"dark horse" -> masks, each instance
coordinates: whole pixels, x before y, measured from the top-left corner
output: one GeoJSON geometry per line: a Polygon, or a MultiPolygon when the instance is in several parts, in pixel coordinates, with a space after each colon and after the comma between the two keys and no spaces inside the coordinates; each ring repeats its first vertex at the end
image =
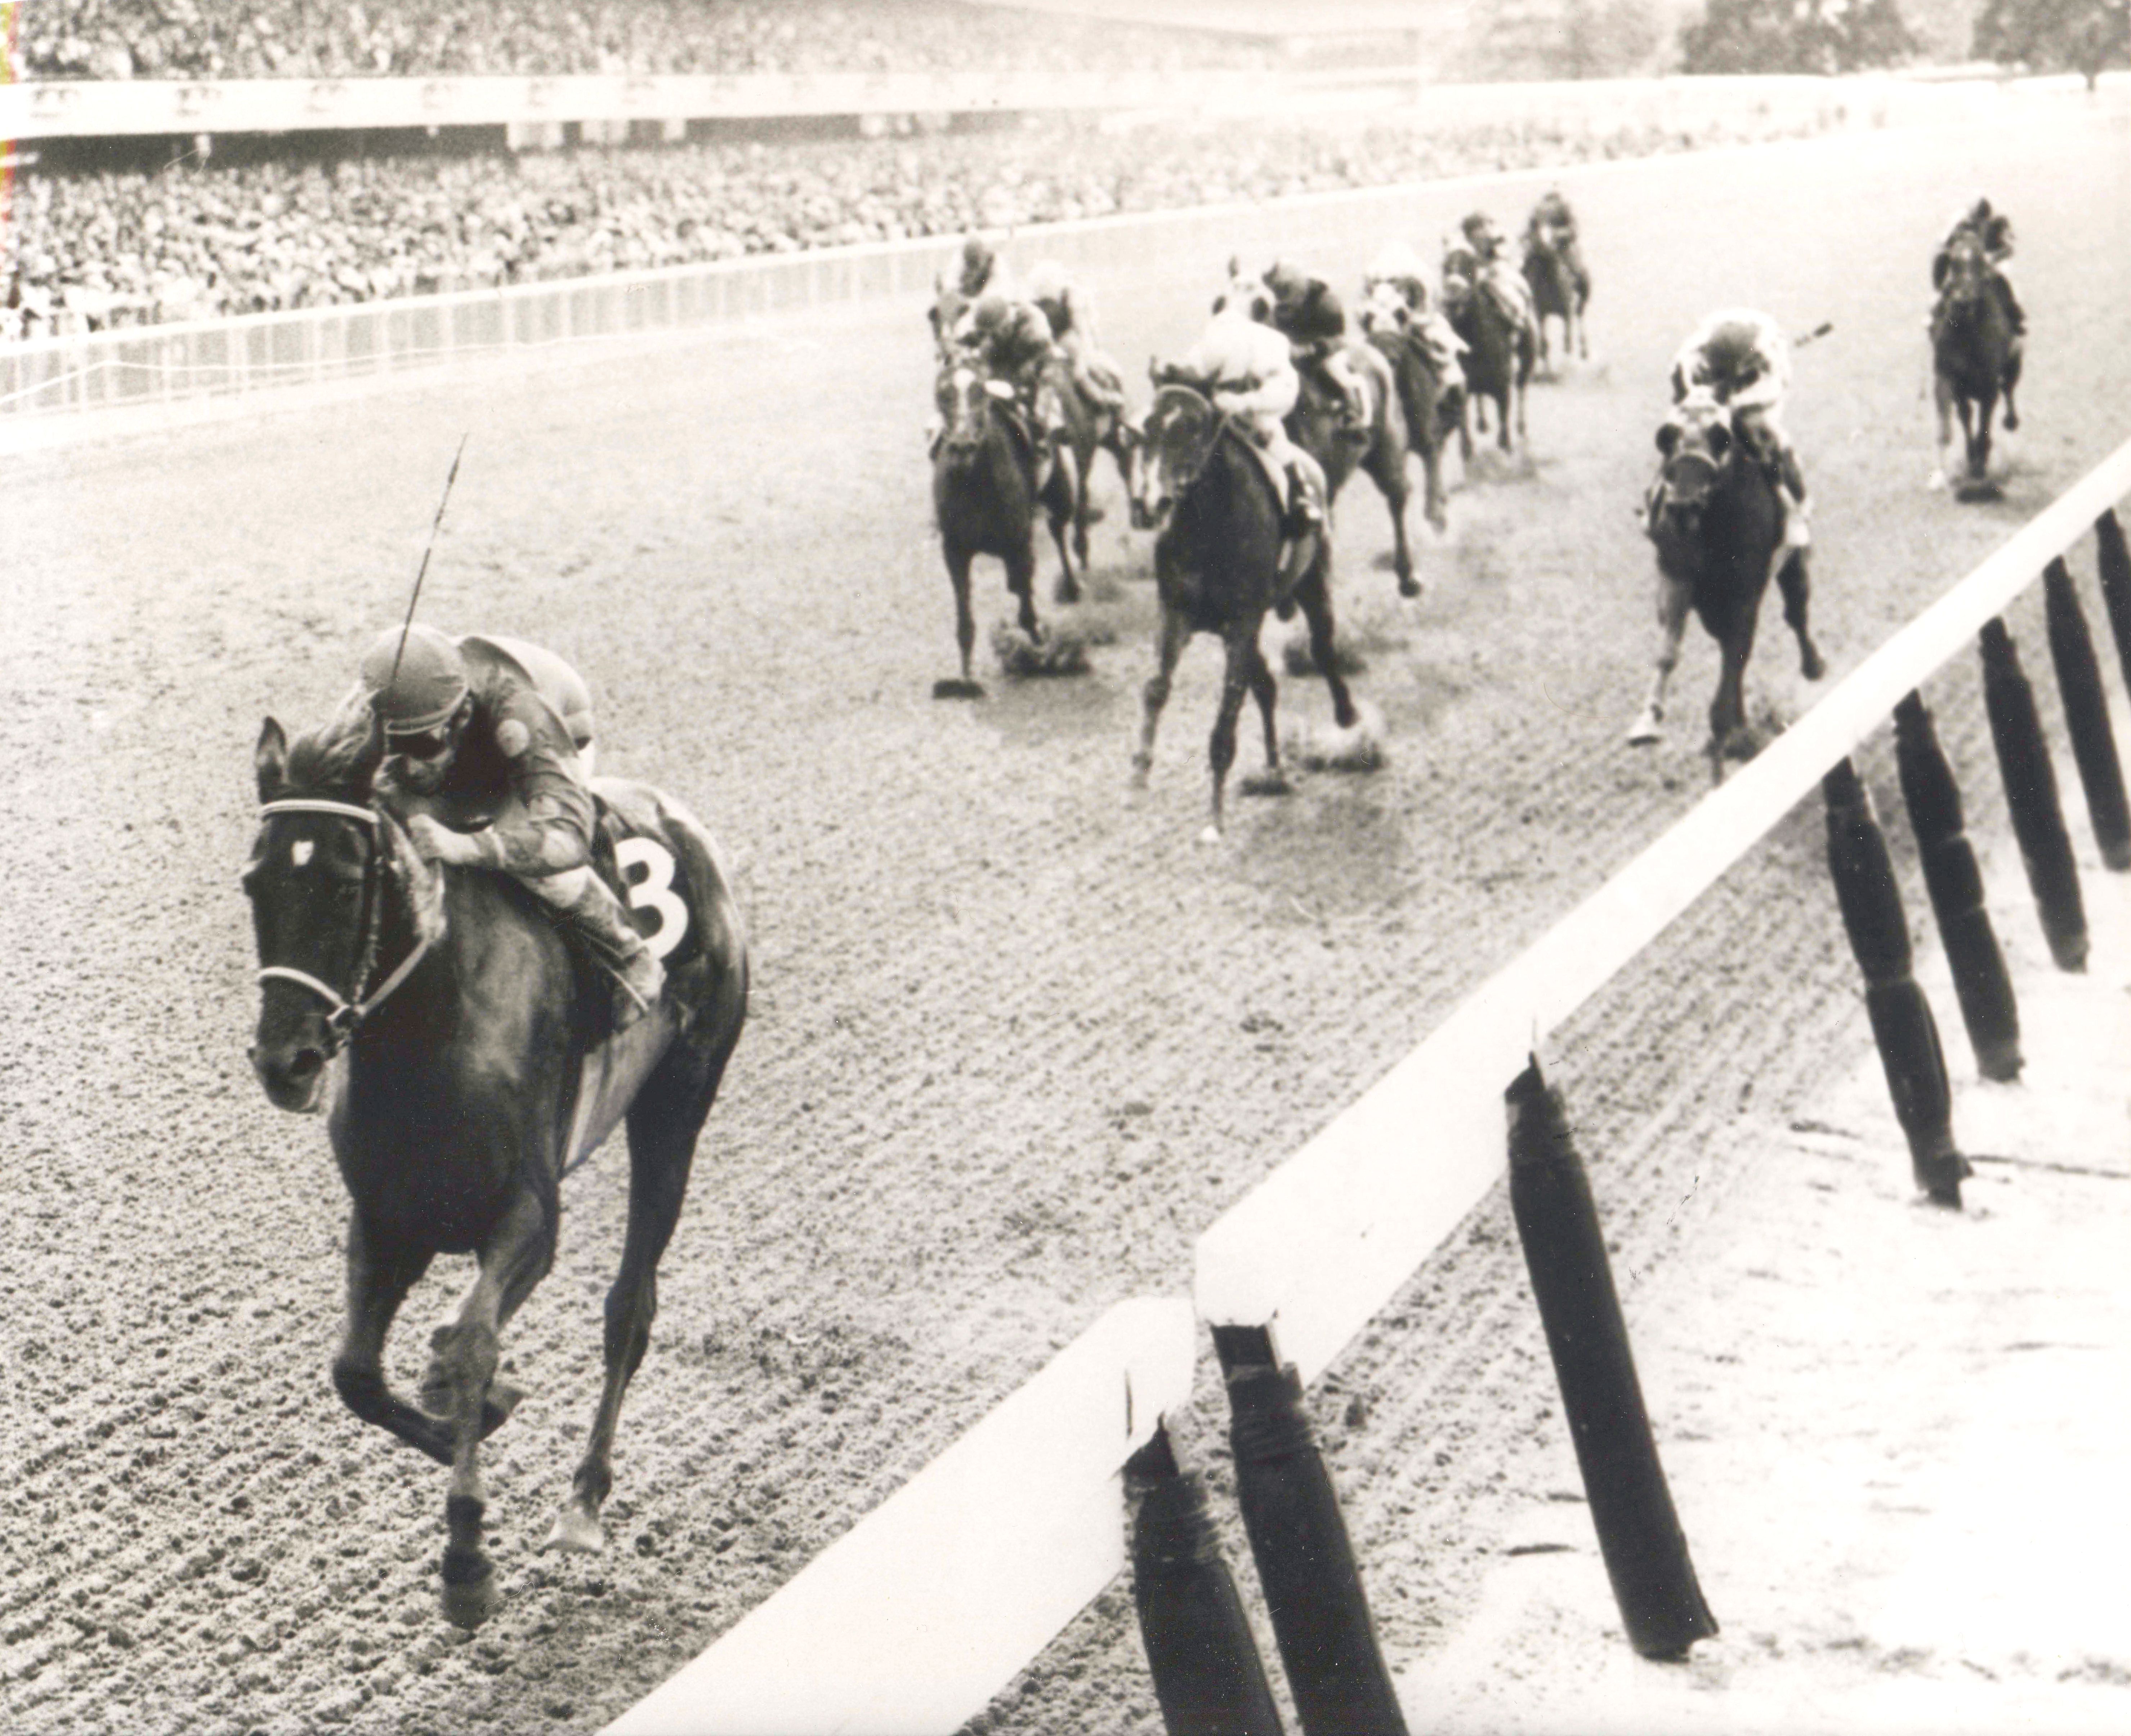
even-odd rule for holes
{"type": "Polygon", "coordinates": [[[1461,453],[1468,464],[1473,456],[1472,431],[1487,432],[1482,399],[1493,399],[1498,410],[1498,445],[1504,453],[1512,452],[1512,423],[1518,439],[1525,438],[1525,403],[1534,366],[1534,338],[1530,329],[1514,324],[1480,285],[1477,261],[1468,247],[1455,247],[1445,252],[1444,265],[1443,306],[1445,317],[1468,347],[1463,360],[1472,425],[1460,424],[1461,453]]]}
{"type": "Polygon", "coordinates": [[[1703,394],[1690,395],[1658,434],[1664,460],[1654,536],[1658,561],[1659,638],[1653,681],[1642,712],[1628,733],[1631,744],[1646,745],[1659,741],[1667,686],[1678,657],[1687,615],[1691,607],[1720,646],[1722,671],[1709,712],[1712,770],[1720,770],[1723,757],[1750,758],[1755,746],[1744,722],[1743,679],[1772,566],[1784,600],[1784,618],[1797,636],[1803,678],[1817,681],[1825,670],[1808,627],[1808,578],[1804,549],[1781,545],[1781,506],[1766,472],[1732,428],[1728,411],[1703,394]]]}
{"type": "Polygon", "coordinates": [[[1129,490],[1137,430],[1123,405],[1099,402],[1074,382],[1070,367],[1062,362],[1054,367],[1051,377],[1061,402],[1066,440],[1071,452],[1075,486],[1072,519],[1072,549],[1084,572],[1089,563],[1088,525],[1098,516],[1089,501],[1093,463],[1098,453],[1109,452],[1129,490]]]}
{"type": "Polygon", "coordinates": [[[345,729],[299,737],[292,747],[269,718],[255,751],[262,822],[243,881],[252,906],[263,998],[251,1060],[271,1101],[293,1112],[327,1107],[328,1136],[352,1203],[347,1239],[347,1316],[333,1381],[349,1409],[451,1468],[442,1603],[449,1620],[473,1628],[491,1614],[499,1597],[481,1538],[485,1503],[476,1444],[504,1421],[521,1395],[497,1375],[500,1332],[551,1266],[558,1241],[560,1177],[626,1116],[630,1172],[627,1230],[620,1270],[605,1302],[605,1384],[584,1454],[546,1547],[597,1550],[617,1417],[629,1382],[646,1353],[656,1304],[656,1268],[678,1222],[697,1139],[745,1020],[749,977],[745,931],[714,844],[680,806],[642,785],[608,780],[599,792],[629,835],[616,852],[634,875],[630,902],[658,919],[645,938],[668,966],[661,1003],[618,1037],[607,1035],[611,987],[567,946],[546,909],[505,875],[431,865],[417,856],[393,803],[373,789],[377,746],[345,729]],[[387,1387],[382,1349],[397,1308],[439,1253],[472,1253],[479,1271],[453,1323],[437,1330],[417,1403],[387,1387]]]}
{"type": "Polygon", "coordinates": [[[961,679],[935,683],[935,698],[981,696],[983,689],[970,677],[975,628],[970,592],[970,564],[979,554],[996,556],[1005,564],[1008,591],[1018,600],[1018,625],[1032,640],[1042,635],[1033,601],[1035,515],[1042,506],[1061,562],[1056,599],[1063,604],[1079,601],[1080,589],[1067,547],[1066,530],[1075,512],[1079,492],[1071,452],[1060,452],[1040,492],[1037,486],[1038,455],[1032,431],[1014,403],[1012,386],[987,377],[970,362],[951,362],[940,377],[937,396],[946,429],[933,460],[933,496],[943,555],[955,592],[961,679]]]}
{"type": "Polygon", "coordinates": [[[1442,458],[1445,438],[1463,420],[1463,379],[1443,377],[1424,341],[1412,328],[1413,309],[1394,285],[1377,283],[1361,308],[1360,320],[1368,342],[1389,364],[1405,419],[1410,449],[1421,456],[1425,476],[1425,516],[1439,533],[1447,529],[1446,497],[1442,475],[1442,458]]]}
{"type": "Polygon", "coordinates": [[[1588,358],[1587,336],[1583,318],[1591,289],[1588,271],[1564,245],[1550,240],[1543,225],[1526,233],[1521,271],[1531,293],[1536,326],[1538,367],[1543,372],[1550,372],[1548,319],[1559,319],[1563,329],[1563,355],[1588,358]]]}
{"type": "MultiPolygon", "coordinates": [[[[1339,347],[1365,389],[1366,417],[1358,428],[1345,419],[1345,396],[1317,362],[1296,357],[1301,391],[1284,422],[1291,439],[1316,460],[1324,476],[1329,506],[1358,468],[1367,473],[1386,502],[1394,532],[1393,565],[1401,596],[1417,597],[1423,589],[1415,573],[1404,515],[1410,496],[1406,461],[1410,447],[1406,414],[1391,363],[1378,348],[1366,342],[1348,341],[1339,347]]],[[[1216,314],[1234,302],[1262,324],[1270,324],[1274,299],[1266,283],[1242,276],[1232,260],[1230,289],[1214,302],[1216,314]]]]}
{"type": "Polygon", "coordinates": [[[1213,407],[1200,383],[1157,372],[1157,391],[1143,426],[1140,462],[1135,468],[1136,501],[1156,530],[1155,573],[1161,615],[1155,674],[1145,685],[1141,741],[1133,760],[1136,783],[1143,786],[1152,765],[1154,738],[1181,652],[1195,633],[1216,633],[1226,649],[1225,685],[1210,741],[1211,819],[1204,837],[1218,840],[1224,822],[1224,784],[1235,757],[1238,723],[1246,690],[1255,697],[1263,723],[1268,790],[1280,788],[1280,762],[1274,717],[1276,686],[1257,641],[1269,610],[1288,620],[1299,606],[1307,621],[1313,657],[1326,681],[1341,727],[1353,727],[1358,715],[1334,659],[1328,545],[1321,534],[1291,583],[1283,581],[1280,559],[1283,511],[1280,491],[1242,432],[1213,407]]]}
{"type": "Polygon", "coordinates": [[[1982,245],[1965,230],[1949,242],[1945,285],[1931,322],[1940,453],[1933,487],[1944,484],[1951,439],[1951,411],[1957,410],[1966,447],[1966,474],[1971,485],[1985,481],[1991,447],[1991,420],[1999,393],[2004,399],[2004,425],[2009,433],[2019,426],[2014,392],[2021,372],[2010,317],[1982,245]]]}

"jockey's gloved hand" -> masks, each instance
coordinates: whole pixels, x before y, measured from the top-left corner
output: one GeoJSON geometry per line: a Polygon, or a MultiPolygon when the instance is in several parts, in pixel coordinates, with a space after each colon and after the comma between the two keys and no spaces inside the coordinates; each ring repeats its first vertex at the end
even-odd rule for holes
{"type": "Polygon", "coordinates": [[[425,859],[454,866],[479,863],[486,858],[479,840],[445,827],[427,814],[412,815],[407,823],[408,834],[419,855],[425,859]]]}

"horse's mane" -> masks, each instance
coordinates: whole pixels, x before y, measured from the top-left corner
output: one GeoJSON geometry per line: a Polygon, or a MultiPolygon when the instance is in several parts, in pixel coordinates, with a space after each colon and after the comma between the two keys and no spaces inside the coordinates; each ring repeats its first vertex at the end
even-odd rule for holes
{"type": "Polygon", "coordinates": [[[361,802],[367,800],[374,775],[383,757],[381,734],[367,690],[359,686],[343,700],[328,721],[296,736],[290,746],[286,777],[291,788],[314,794],[335,793],[361,802]]]}

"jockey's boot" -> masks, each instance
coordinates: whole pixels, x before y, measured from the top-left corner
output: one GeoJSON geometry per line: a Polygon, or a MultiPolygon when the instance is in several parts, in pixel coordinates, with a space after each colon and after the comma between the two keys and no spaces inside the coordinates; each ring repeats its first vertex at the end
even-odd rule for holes
{"type": "Polygon", "coordinates": [[[625,1029],[656,1005],[664,986],[664,968],[628,921],[616,897],[596,875],[587,874],[585,886],[573,902],[561,908],[600,965],[614,978],[616,988],[614,1024],[617,1032],[625,1029]]]}

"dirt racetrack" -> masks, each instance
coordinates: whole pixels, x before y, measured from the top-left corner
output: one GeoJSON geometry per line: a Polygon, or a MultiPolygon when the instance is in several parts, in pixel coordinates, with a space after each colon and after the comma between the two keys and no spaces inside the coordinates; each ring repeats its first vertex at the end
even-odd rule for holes
{"type": "MultiPolygon", "coordinates": [[[[36,1730],[594,1729],[702,1649],[1121,1297],[1186,1290],[1192,1239],[1504,962],[1698,798],[1711,648],[1692,640],[1665,747],[1621,746],[1647,672],[1650,562],[1633,520],[1672,347],[1707,309],[1744,301],[1833,333],[1798,357],[1790,420],[1817,495],[1815,627],[1837,676],[2125,436],[2131,394],[2131,151],[2120,96],[2022,108],[2017,121],[1614,165],[1568,179],[1594,273],[1593,358],[1533,395],[1530,462],[1475,468],[1406,607],[1373,559],[1389,540],[1365,482],[1341,505],[1338,602],[1391,736],[1388,767],[1237,808],[1224,845],[1198,845],[1217,659],[1204,641],[1186,658],[1144,796],[1125,790],[1152,620],[1145,548],[1100,527],[1094,672],[954,707],[928,697],[954,654],[919,437],[929,383],[921,309],[907,302],[462,378],[13,460],[1,541],[0,755],[17,796],[2,843],[0,1331],[7,1523],[0,1541],[0,1726],[36,1730]],[[319,1124],[272,1112],[247,1071],[254,958],[237,876],[254,827],[250,749],[263,713],[309,723],[343,690],[365,636],[398,616],[453,445],[472,432],[423,616],[539,639],[588,673],[601,704],[602,764],[681,794],[737,858],[759,989],[662,1278],[656,1340],[623,1418],[604,1558],[537,1556],[596,1393],[600,1298],[618,1254],[625,1167],[611,1150],[567,1183],[563,1255],[505,1339],[526,1402],[486,1456],[506,1608],[470,1641],[435,1613],[443,1475],[341,1409],[325,1376],[338,1324],[342,1199],[319,1124]],[[1961,506],[1933,494],[1922,330],[1932,245],[1977,186],[2015,214],[2032,348],[2002,500],[1961,506]]],[[[1753,1161],[1740,1127],[1775,1117],[1866,1039],[1809,803],[1596,1005],[1555,1057],[1630,1292],[1753,1161]]],[[[1485,1205],[1313,1393],[1393,1666],[1425,1653],[1457,1617],[1559,1421],[1505,1211],[1485,1205]]],[[[979,1722],[997,1732],[1158,1730],[1124,1588],[1106,1593],[979,1722]]],[[[1189,341],[1223,261],[1171,257],[1096,290],[1127,372],[1189,341]]],[[[2004,827],[1967,666],[1930,688],[1979,833],[2004,827]]],[[[1755,708],[1789,717],[1811,701],[1773,611],[1750,679],[1755,708]]],[[[405,1311],[393,1369],[405,1383],[464,1274],[445,1262],[405,1311]]],[[[1223,1486],[1222,1412],[1207,1359],[1182,1449],[1223,1486]]],[[[1517,223],[1544,178],[1443,194],[1442,229],[1477,202],[1517,223]]],[[[1321,686],[1284,679],[1283,711],[1324,718],[1321,686]]],[[[1346,286],[1381,236],[1314,264],[1346,286]]],[[[2033,674],[2047,661],[2028,607],[2014,617],[2033,674]]],[[[1899,813],[1884,753],[1868,762],[1884,813],[1899,813]]],[[[1004,612],[997,568],[984,565],[980,618],[1004,612]]]]}

